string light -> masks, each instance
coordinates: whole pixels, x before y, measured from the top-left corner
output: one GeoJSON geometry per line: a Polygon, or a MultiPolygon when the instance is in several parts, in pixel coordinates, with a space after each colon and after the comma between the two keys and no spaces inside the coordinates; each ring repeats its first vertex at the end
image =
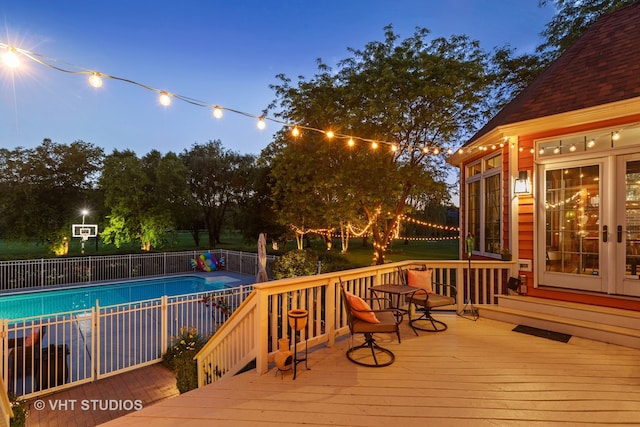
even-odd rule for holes
{"type": "Polygon", "coordinates": [[[166,107],[167,105],[168,107],[171,103],[171,98],[169,94],[165,91],[161,91],[160,93],[159,100],[160,104],[166,107]]]}
{"type": "Polygon", "coordinates": [[[263,117],[259,117],[258,119],[257,126],[259,130],[264,130],[266,127],[266,122],[265,122],[263,117]]]}
{"type": "MultiPolygon", "coordinates": [[[[194,105],[211,109],[214,118],[221,118],[224,110],[258,120],[257,127],[262,130],[266,128],[266,120],[291,128],[293,133],[293,129],[298,129],[297,133],[302,129],[324,134],[333,139],[344,139],[348,141],[348,145],[353,146],[358,141],[369,143],[372,149],[377,149],[380,144],[388,146],[393,153],[401,148],[397,143],[381,140],[374,140],[353,135],[346,135],[307,126],[297,123],[290,123],[261,115],[255,115],[234,109],[213,104],[196,99],[154,88],[148,85],[126,78],[119,77],[73,65],[65,62],[68,68],[63,68],[53,63],[61,63],[61,61],[33,52],[11,46],[0,42],[0,49],[6,50],[3,56],[3,61],[6,65],[14,68],[20,65],[18,54],[46,67],[69,74],[89,75],[89,84],[94,87],[102,87],[103,80],[107,78],[135,85],[141,88],[158,93],[160,103],[165,106],[169,106],[174,98],[194,105]]],[[[433,149],[433,154],[440,154],[440,149],[433,149]]],[[[454,150],[447,150],[447,154],[452,154],[454,150]]],[[[412,148],[411,144],[401,146],[412,148]]]]}
{"type": "Polygon", "coordinates": [[[4,53],[2,57],[4,64],[11,68],[15,68],[19,66],[20,62],[18,57],[17,54],[16,48],[7,46],[7,52],[4,53]]]}
{"type": "Polygon", "coordinates": [[[101,73],[94,72],[89,78],[89,84],[95,88],[101,88],[103,85],[103,80],[100,74],[101,73]]]}
{"type": "Polygon", "coordinates": [[[300,135],[300,131],[298,127],[296,126],[294,126],[291,131],[292,136],[294,137],[298,137],[300,135]]]}

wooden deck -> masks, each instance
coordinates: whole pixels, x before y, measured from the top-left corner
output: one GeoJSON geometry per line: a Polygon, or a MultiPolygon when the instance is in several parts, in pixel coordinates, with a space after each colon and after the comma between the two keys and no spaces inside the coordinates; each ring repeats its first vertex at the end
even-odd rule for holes
{"type": "Polygon", "coordinates": [[[577,338],[564,343],[513,332],[514,325],[482,318],[475,322],[448,313],[437,316],[449,324],[448,331],[434,334],[423,332],[417,338],[407,325],[403,325],[401,345],[394,341],[392,336],[379,336],[377,340],[395,352],[397,362],[386,368],[360,367],[348,361],[344,355],[350,340],[344,336],[331,348],[323,347],[309,354],[309,372],[300,364],[296,381],[289,373],[282,378],[273,371],[264,375],[248,372],[158,403],[109,422],[107,426],[255,426],[287,425],[394,426],[569,426],[640,425],[640,350],[577,338]]]}

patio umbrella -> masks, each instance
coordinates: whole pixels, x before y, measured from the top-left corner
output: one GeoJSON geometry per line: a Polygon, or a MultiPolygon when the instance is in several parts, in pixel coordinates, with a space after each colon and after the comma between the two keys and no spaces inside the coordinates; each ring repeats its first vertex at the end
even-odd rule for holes
{"type": "Polygon", "coordinates": [[[267,257],[266,248],[266,236],[264,233],[260,233],[258,241],[258,266],[259,268],[256,280],[257,283],[269,281],[268,276],[266,270],[267,257]]]}

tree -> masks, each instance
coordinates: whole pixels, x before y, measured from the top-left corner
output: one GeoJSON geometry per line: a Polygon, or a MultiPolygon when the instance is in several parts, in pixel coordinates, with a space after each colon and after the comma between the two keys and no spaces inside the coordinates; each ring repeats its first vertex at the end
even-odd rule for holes
{"type": "Polygon", "coordinates": [[[537,50],[548,64],[555,59],[569,47],[573,45],[578,38],[602,15],[613,10],[635,3],[638,0],[540,0],[539,5],[544,6],[553,2],[557,12],[541,34],[547,39],[539,46],[537,50]]]}
{"type": "Polygon", "coordinates": [[[68,145],[56,143],[44,138],[42,144],[32,149],[17,148],[13,150],[0,149],[0,209],[0,233],[4,238],[21,240],[34,239],[48,245],[51,250],[57,251],[65,247],[71,235],[71,224],[77,221],[81,211],[96,190],[96,180],[103,161],[103,150],[81,140],[76,141],[68,145]]]}
{"type": "Polygon", "coordinates": [[[292,86],[290,79],[280,75],[281,84],[273,86],[281,112],[277,114],[290,123],[297,123],[302,127],[330,130],[340,135],[355,135],[369,140],[359,141],[352,147],[338,139],[328,140],[319,133],[307,132],[296,140],[284,132],[273,145],[272,168],[277,179],[273,197],[287,200],[280,203],[280,213],[299,216],[304,212],[332,212],[335,206],[344,223],[360,214],[365,215],[374,243],[374,258],[377,263],[383,263],[385,250],[394,237],[409,197],[413,194],[434,194],[444,202],[449,196],[444,180],[446,168],[443,155],[455,143],[471,133],[487,116],[492,107],[488,101],[496,76],[490,73],[489,59],[476,42],[464,36],[428,40],[429,30],[418,28],[413,36],[401,41],[389,25],[385,30],[385,42],[369,42],[362,50],[350,49],[352,57],[342,60],[335,72],[319,61],[319,72],[310,81],[300,77],[297,86],[292,86]],[[377,148],[372,147],[371,141],[379,142],[377,148]]]}
{"type": "Polygon", "coordinates": [[[112,243],[119,247],[125,243],[136,240],[140,243],[141,249],[149,251],[153,247],[162,247],[166,242],[167,230],[175,228],[176,214],[188,203],[187,170],[178,156],[171,152],[163,156],[157,150],[153,150],[140,160],[132,150],[115,151],[106,158],[102,177],[100,183],[105,195],[105,206],[109,210],[108,224],[101,234],[105,243],[112,243]]]}
{"type": "Polygon", "coordinates": [[[230,208],[251,191],[251,176],[255,161],[255,157],[251,155],[244,155],[224,149],[220,140],[215,140],[203,145],[194,144],[190,150],[186,150],[180,155],[190,173],[188,180],[191,193],[197,205],[201,208],[209,236],[210,245],[214,246],[220,242],[220,236],[226,216],[230,208]]]}

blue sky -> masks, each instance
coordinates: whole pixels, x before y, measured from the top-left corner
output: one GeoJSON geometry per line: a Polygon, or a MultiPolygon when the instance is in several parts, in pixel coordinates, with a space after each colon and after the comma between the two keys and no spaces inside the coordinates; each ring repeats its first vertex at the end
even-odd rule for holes
{"type": "MultiPolygon", "coordinates": [[[[430,29],[434,37],[464,34],[479,41],[485,50],[508,44],[522,52],[532,52],[541,40],[539,35],[554,13],[550,7],[539,8],[537,0],[323,0],[319,1],[285,0],[271,2],[234,0],[113,0],[108,2],[0,0],[0,42],[53,58],[63,67],[67,63],[135,81],[153,87],[258,116],[275,96],[269,85],[279,81],[274,77],[281,72],[295,81],[299,75],[310,77],[315,73],[317,57],[330,65],[349,56],[348,47],[360,48],[369,42],[384,39],[383,27],[391,23],[401,38],[410,37],[418,26],[430,29]]],[[[259,154],[269,143],[278,126],[269,122],[264,132],[257,129],[255,120],[228,112],[219,120],[213,118],[210,110],[175,101],[167,108],[158,104],[157,94],[122,82],[106,79],[101,90],[90,87],[85,76],[70,75],[24,60],[22,66],[11,74],[0,68],[0,146],[6,148],[38,146],[45,137],[64,145],[80,139],[104,148],[108,155],[113,149],[133,149],[140,157],[152,150],[180,152],[194,144],[220,138],[224,147],[242,153],[259,154]]]]}

